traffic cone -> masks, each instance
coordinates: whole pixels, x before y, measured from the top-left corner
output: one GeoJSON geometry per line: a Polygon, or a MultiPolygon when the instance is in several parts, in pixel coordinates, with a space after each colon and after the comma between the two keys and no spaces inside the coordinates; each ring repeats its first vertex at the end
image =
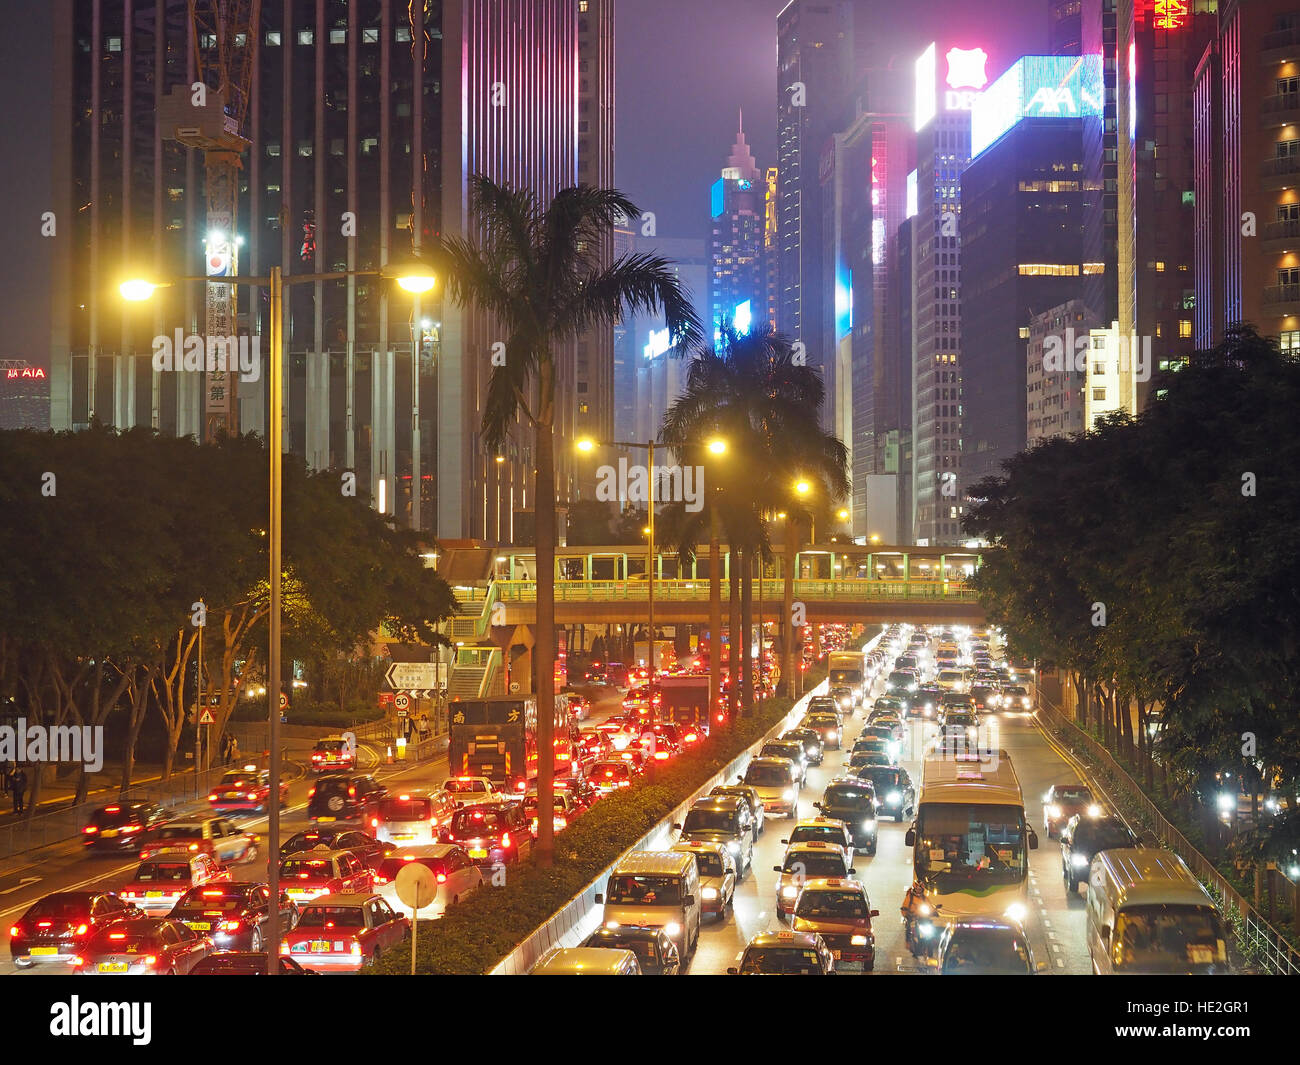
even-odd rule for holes
{"type": "Polygon", "coordinates": [[[386,746],[386,760],[387,764],[393,764],[394,760],[393,751],[391,745],[386,746]]]}

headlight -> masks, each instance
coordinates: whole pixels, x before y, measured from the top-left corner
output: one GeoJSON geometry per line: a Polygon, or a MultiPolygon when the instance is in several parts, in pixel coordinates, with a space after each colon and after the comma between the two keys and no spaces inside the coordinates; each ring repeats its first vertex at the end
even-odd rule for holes
{"type": "Polygon", "coordinates": [[[900,803],[902,798],[901,792],[897,790],[892,790],[887,794],[886,799],[887,802],[892,805],[900,803]]]}
{"type": "Polygon", "coordinates": [[[711,887],[706,887],[702,889],[702,898],[706,900],[714,900],[718,898],[718,890],[711,887]]]}
{"type": "Polygon", "coordinates": [[[876,827],[876,819],[865,819],[862,823],[862,829],[865,831],[873,831],[876,827]]]}
{"type": "Polygon", "coordinates": [[[620,927],[620,923],[615,920],[610,920],[605,923],[605,927],[611,929],[617,929],[620,927]]]}
{"type": "Polygon", "coordinates": [[[1235,808],[1237,803],[1235,794],[1224,792],[1220,792],[1217,798],[1217,802],[1218,808],[1222,811],[1229,811],[1235,808]]]}
{"type": "Polygon", "coordinates": [[[664,931],[668,936],[673,937],[680,935],[682,928],[677,922],[670,922],[664,926],[664,931]]]}
{"type": "Polygon", "coordinates": [[[781,893],[783,898],[792,899],[796,897],[797,893],[797,889],[792,885],[783,887],[781,893]]]}
{"type": "Polygon", "coordinates": [[[727,845],[729,851],[730,851],[734,854],[740,854],[740,843],[736,841],[729,841],[727,845]]]}
{"type": "Polygon", "coordinates": [[[1061,815],[1061,809],[1059,805],[1055,804],[1049,804],[1046,811],[1048,816],[1055,819],[1061,815]]]}
{"type": "Polygon", "coordinates": [[[806,749],[806,754],[810,756],[816,754],[815,748],[809,745],[806,749]]]}
{"type": "Polygon", "coordinates": [[[794,789],[786,789],[782,794],[783,801],[791,801],[796,797],[794,789]]]}
{"type": "Polygon", "coordinates": [[[1085,854],[1074,852],[1071,857],[1072,864],[1076,867],[1086,867],[1089,863],[1089,857],[1085,854]]]}
{"type": "Polygon", "coordinates": [[[866,946],[868,941],[866,935],[852,935],[850,941],[850,945],[855,946],[866,946]]]}
{"type": "Polygon", "coordinates": [[[922,916],[929,916],[932,912],[932,908],[928,903],[922,902],[918,907],[918,913],[922,916]]]}
{"type": "Polygon", "coordinates": [[[922,922],[918,924],[918,933],[921,938],[929,938],[933,935],[934,931],[933,925],[928,922],[922,922]]]}
{"type": "Polygon", "coordinates": [[[1087,812],[1090,817],[1097,817],[1101,816],[1102,810],[1101,806],[1098,804],[1091,804],[1088,808],[1087,812]]]}
{"type": "Polygon", "coordinates": [[[1020,903],[1012,903],[1004,912],[1004,916],[1018,922],[1023,921],[1027,913],[1026,907],[1020,903]]]}

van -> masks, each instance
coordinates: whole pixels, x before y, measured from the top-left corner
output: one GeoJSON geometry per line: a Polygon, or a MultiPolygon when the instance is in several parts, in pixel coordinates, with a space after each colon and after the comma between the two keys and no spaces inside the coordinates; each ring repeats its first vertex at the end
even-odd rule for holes
{"type": "Polygon", "coordinates": [[[641,851],[630,854],[616,864],[608,880],[605,892],[596,894],[595,902],[603,906],[602,924],[606,927],[632,926],[662,928],[676,944],[683,960],[692,955],[698,939],[701,920],[701,897],[697,862],[693,854],[668,851],[641,851]]]}
{"type": "Polygon", "coordinates": [[[1102,851],[1095,856],[1090,867],[1086,911],[1086,939],[1094,974],[1229,974],[1227,951],[1228,933],[1219,909],[1179,856],[1168,850],[1150,848],[1123,848],[1102,851]]]}
{"type": "Polygon", "coordinates": [[[547,954],[532,971],[531,975],[643,975],[635,953],[627,949],[595,948],[580,947],[576,948],[556,948],[547,954]]]}
{"type": "Polygon", "coordinates": [[[442,790],[431,792],[425,789],[415,789],[398,795],[389,794],[377,802],[370,816],[369,830],[381,842],[391,842],[402,846],[434,844],[441,841],[437,825],[441,822],[445,827],[454,806],[451,798],[442,790]]]}

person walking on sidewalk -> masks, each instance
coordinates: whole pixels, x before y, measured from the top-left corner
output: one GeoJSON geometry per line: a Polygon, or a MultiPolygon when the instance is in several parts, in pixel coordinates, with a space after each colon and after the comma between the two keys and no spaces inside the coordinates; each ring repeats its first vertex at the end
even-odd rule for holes
{"type": "Polygon", "coordinates": [[[19,765],[11,775],[9,781],[9,789],[12,795],[13,807],[13,813],[20,814],[25,811],[24,798],[27,782],[25,770],[19,765]]]}

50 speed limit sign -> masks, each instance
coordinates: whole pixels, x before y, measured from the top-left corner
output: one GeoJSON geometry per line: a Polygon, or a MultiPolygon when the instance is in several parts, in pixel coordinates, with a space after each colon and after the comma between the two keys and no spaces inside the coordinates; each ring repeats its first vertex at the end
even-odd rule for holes
{"type": "Polygon", "coordinates": [[[399,710],[404,710],[408,709],[410,702],[409,697],[405,694],[398,694],[394,700],[395,707],[399,710]]]}

